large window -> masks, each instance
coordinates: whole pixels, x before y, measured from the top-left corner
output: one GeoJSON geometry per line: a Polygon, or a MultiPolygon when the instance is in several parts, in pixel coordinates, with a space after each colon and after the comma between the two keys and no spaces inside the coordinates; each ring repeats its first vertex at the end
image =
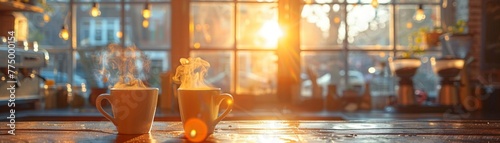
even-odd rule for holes
{"type": "Polygon", "coordinates": [[[145,77],[146,83],[153,87],[160,87],[160,75],[170,69],[170,37],[171,33],[170,0],[160,0],[148,1],[151,5],[152,15],[149,19],[143,19],[142,12],[146,1],[116,0],[88,1],[90,0],[47,0],[52,10],[46,11],[46,14],[30,13],[26,13],[30,20],[30,37],[29,41],[37,41],[41,46],[49,51],[50,57],[50,61],[48,67],[42,69],[42,76],[46,76],[49,79],[53,79],[59,84],[63,84],[70,83],[75,86],[80,86],[85,83],[89,87],[106,87],[106,84],[99,77],[96,69],[100,58],[96,56],[110,44],[118,44],[128,46],[134,45],[145,54],[151,62],[148,77],[145,77]],[[72,25],[76,26],[73,39],[64,40],[59,37],[59,32],[63,26],[69,29],[71,34],[72,25]],[[97,17],[90,16],[90,12],[93,2],[98,2],[101,15],[97,17]],[[77,43],[73,46],[71,42],[77,43]],[[49,19],[44,18],[48,15],[49,19]],[[147,25],[143,24],[146,20],[147,25]]]}
{"type": "MultiPolygon", "coordinates": [[[[414,48],[412,36],[422,30],[440,27],[442,22],[441,0],[378,0],[378,6],[374,7],[371,0],[290,0],[286,1],[272,0],[192,0],[188,1],[150,0],[152,12],[151,18],[144,20],[141,12],[146,1],[132,0],[107,0],[97,1],[100,5],[101,14],[98,18],[90,16],[89,12],[94,1],[86,0],[49,1],[54,10],[48,13],[51,21],[45,22],[42,14],[30,14],[30,40],[36,40],[51,53],[51,62],[44,72],[59,76],[59,84],[71,81],[77,85],[84,83],[92,87],[103,87],[101,82],[95,75],[95,52],[112,43],[127,45],[135,45],[144,52],[152,62],[151,77],[147,77],[148,83],[155,87],[160,87],[160,74],[172,68],[179,61],[170,59],[179,55],[200,57],[206,60],[212,65],[206,79],[211,85],[222,88],[223,91],[232,93],[237,97],[267,97],[262,99],[276,101],[283,83],[289,84],[288,79],[298,79],[300,84],[286,89],[299,92],[281,95],[300,100],[315,97],[323,97],[327,95],[328,85],[335,84],[339,95],[346,89],[354,89],[361,93],[364,92],[366,84],[372,85],[371,95],[394,95],[396,82],[389,69],[388,58],[403,55],[414,48]],[[281,50],[289,47],[280,47],[280,38],[291,33],[298,33],[297,50],[291,50],[287,53],[300,60],[290,60],[284,57],[281,50]],[[58,37],[58,33],[63,25],[71,29],[71,25],[78,26],[74,29],[73,45],[71,40],[65,41],[58,37]],[[183,3],[189,5],[189,11],[182,11],[184,17],[174,19],[171,9],[181,9],[183,3]],[[426,18],[422,20],[415,20],[414,15],[421,4],[426,18]],[[182,33],[175,33],[176,29],[171,27],[180,23],[189,27],[182,33]],[[185,40],[185,46],[171,47],[177,38],[181,42],[185,40]],[[281,75],[284,70],[297,70],[299,74],[281,75]],[[286,25],[298,25],[298,28],[284,30],[280,23],[286,25]],[[296,62],[296,66],[282,66],[280,61],[296,62]],[[286,12],[288,8],[299,13],[292,15],[286,12]],[[286,17],[299,17],[287,21],[286,17]],[[68,76],[60,73],[73,74],[68,76]]],[[[423,65],[415,77],[415,88],[435,96],[437,80],[430,67],[429,59],[440,54],[439,48],[420,44],[425,52],[421,56],[423,65]]]]}
{"type": "Polygon", "coordinates": [[[276,94],[277,75],[277,67],[276,63],[277,57],[275,53],[280,32],[278,24],[278,10],[276,1],[259,2],[251,1],[219,1],[213,2],[197,1],[195,0],[190,3],[191,24],[191,55],[201,57],[212,63],[211,70],[207,76],[207,81],[213,85],[222,88],[223,91],[235,93],[239,96],[253,95],[254,96],[266,96],[271,97],[276,94]]]}
{"type": "MultiPolygon", "coordinates": [[[[437,28],[441,26],[441,4],[439,0],[378,0],[378,6],[374,7],[371,0],[304,0],[301,14],[301,49],[303,77],[302,88],[302,96],[307,98],[313,94],[313,89],[309,71],[316,75],[316,82],[321,90],[320,94],[324,97],[327,93],[327,85],[336,84],[338,94],[342,97],[342,91],[348,89],[354,89],[360,94],[364,92],[366,84],[372,84],[371,95],[391,96],[395,94],[395,80],[387,66],[389,57],[397,57],[411,49],[410,44],[412,34],[417,34],[420,30],[437,28]],[[418,6],[422,5],[426,18],[422,20],[416,20],[414,16],[418,6]],[[346,81],[347,74],[349,78],[346,81]]],[[[439,56],[439,52],[435,50],[426,50],[421,58],[423,64],[414,79],[416,89],[428,92],[431,96],[436,95],[436,78],[428,62],[429,56],[439,56]]],[[[423,47],[427,49],[438,49],[435,47],[423,47]]]]}
{"type": "MultiPolygon", "coordinates": [[[[410,45],[412,41],[411,36],[422,30],[441,27],[441,2],[437,0],[378,0],[378,6],[374,7],[371,0],[305,0],[300,2],[300,19],[289,23],[300,23],[300,28],[294,29],[300,33],[300,50],[296,54],[300,55],[301,81],[299,100],[326,96],[328,85],[336,84],[338,94],[342,96],[342,90],[353,89],[360,93],[364,92],[366,84],[372,85],[371,95],[381,95],[394,96],[397,82],[390,72],[388,61],[389,57],[397,57],[413,49],[410,45]],[[418,20],[413,17],[421,4],[426,17],[422,20],[418,20]]],[[[276,53],[278,49],[278,39],[283,33],[278,23],[279,15],[289,15],[285,13],[278,13],[279,0],[217,0],[213,1],[191,0],[190,5],[190,46],[191,56],[199,56],[218,66],[213,66],[208,81],[228,92],[234,93],[238,96],[259,96],[275,97],[278,78],[284,78],[277,75],[277,61],[281,58],[276,53]]],[[[430,57],[439,56],[439,48],[422,45],[425,51],[421,56],[423,65],[415,77],[415,88],[435,96],[437,81],[428,62],[430,57]]],[[[292,3],[297,1],[287,1],[292,3]]]]}

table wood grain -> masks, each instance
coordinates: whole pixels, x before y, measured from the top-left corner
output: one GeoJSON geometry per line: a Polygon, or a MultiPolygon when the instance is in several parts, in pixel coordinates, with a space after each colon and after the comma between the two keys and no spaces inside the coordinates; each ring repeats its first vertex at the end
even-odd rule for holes
{"type": "MultiPolygon", "coordinates": [[[[207,138],[206,142],[269,142],[273,143],[286,142],[500,142],[500,121],[476,120],[472,120],[462,121],[458,120],[442,121],[327,121],[293,120],[240,120],[236,121],[223,121],[218,124],[214,133],[207,138]]],[[[183,136],[182,122],[173,122],[155,121],[151,133],[142,135],[118,135],[114,126],[110,121],[39,121],[37,122],[20,122],[16,123],[15,135],[7,135],[8,127],[3,125],[1,127],[0,143],[17,142],[188,142],[183,136]]],[[[8,124],[4,122],[2,124],[8,124]]]]}

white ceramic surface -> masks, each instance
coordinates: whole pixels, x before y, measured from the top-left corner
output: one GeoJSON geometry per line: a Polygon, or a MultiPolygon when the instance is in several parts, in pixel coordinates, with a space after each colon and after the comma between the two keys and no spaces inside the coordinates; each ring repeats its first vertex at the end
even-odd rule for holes
{"type": "Polygon", "coordinates": [[[196,118],[201,120],[207,125],[208,129],[208,134],[212,134],[216,125],[232,110],[233,104],[233,98],[230,94],[224,93],[220,93],[220,88],[215,88],[211,89],[197,90],[193,90],[179,89],[178,91],[179,97],[178,97],[181,119],[184,126],[189,119],[196,118]],[[227,109],[219,116],[218,116],[220,104],[224,101],[228,103],[227,109]]]}
{"type": "Polygon", "coordinates": [[[116,127],[119,134],[145,134],[150,133],[154,117],[156,111],[156,107],[158,98],[158,88],[142,88],[140,89],[111,89],[111,94],[102,94],[97,97],[96,102],[96,106],[99,111],[109,120],[113,122],[116,127]],[[108,100],[111,104],[112,108],[113,116],[110,115],[102,109],[101,103],[104,99],[108,100]]]}

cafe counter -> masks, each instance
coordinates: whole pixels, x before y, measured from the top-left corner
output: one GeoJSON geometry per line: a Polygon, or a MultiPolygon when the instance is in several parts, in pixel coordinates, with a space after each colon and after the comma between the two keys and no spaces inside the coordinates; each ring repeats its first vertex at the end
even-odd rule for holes
{"type": "MultiPolygon", "coordinates": [[[[401,120],[393,121],[389,120],[351,121],[300,120],[237,120],[233,121],[222,121],[217,125],[214,133],[205,140],[207,142],[271,142],[275,143],[282,142],[500,142],[500,121],[486,120],[410,121],[401,120]]],[[[121,135],[117,134],[116,128],[110,121],[27,121],[25,122],[19,122],[15,124],[15,135],[7,134],[10,129],[5,126],[1,128],[0,142],[189,142],[185,139],[181,121],[155,121],[152,130],[150,134],[136,135],[121,135]]]]}

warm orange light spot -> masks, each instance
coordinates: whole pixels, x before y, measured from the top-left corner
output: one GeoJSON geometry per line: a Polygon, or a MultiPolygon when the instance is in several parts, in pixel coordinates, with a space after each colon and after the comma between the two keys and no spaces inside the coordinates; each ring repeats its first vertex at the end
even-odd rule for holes
{"type": "Polygon", "coordinates": [[[410,29],[414,26],[413,25],[411,22],[407,22],[406,24],[406,28],[409,29],[410,29]]]}
{"type": "Polygon", "coordinates": [[[233,100],[227,100],[227,104],[230,105],[234,104],[233,103],[233,100]]]}
{"type": "Polygon", "coordinates": [[[63,39],[64,40],[68,40],[69,38],[69,32],[67,28],[65,27],[67,26],[63,26],[59,34],[59,37],[63,39]]]}
{"type": "Polygon", "coordinates": [[[44,14],[43,17],[44,22],[48,23],[50,20],[50,16],[48,14],[44,14]]]}
{"type": "Polygon", "coordinates": [[[276,46],[278,42],[278,39],[283,36],[283,32],[277,21],[273,20],[272,20],[264,22],[264,23],[258,32],[259,36],[263,38],[265,41],[264,45],[263,46],[269,47],[276,46]]]}
{"type": "Polygon", "coordinates": [[[339,22],[340,24],[340,18],[339,17],[335,17],[334,19],[334,23],[338,24],[339,22]]]}
{"type": "Polygon", "coordinates": [[[187,139],[192,142],[201,142],[205,140],[208,135],[208,128],[206,124],[201,120],[197,118],[191,118],[193,119],[188,119],[184,126],[184,134],[187,139]]]}
{"type": "Polygon", "coordinates": [[[118,38],[122,38],[123,34],[121,31],[118,31],[116,34],[116,35],[118,38]]]}
{"type": "Polygon", "coordinates": [[[375,8],[376,8],[380,5],[379,4],[378,0],[372,0],[371,5],[375,8]]]}
{"type": "Polygon", "coordinates": [[[101,12],[99,8],[99,4],[95,2],[94,2],[92,7],[90,11],[90,15],[93,17],[97,17],[101,15],[101,12]]]}
{"type": "Polygon", "coordinates": [[[196,44],[195,42],[193,46],[195,49],[199,49],[200,47],[200,43],[196,42],[196,44]]]}
{"type": "Polygon", "coordinates": [[[148,19],[144,19],[142,23],[143,28],[148,28],[149,26],[149,20],[148,19]]]}

